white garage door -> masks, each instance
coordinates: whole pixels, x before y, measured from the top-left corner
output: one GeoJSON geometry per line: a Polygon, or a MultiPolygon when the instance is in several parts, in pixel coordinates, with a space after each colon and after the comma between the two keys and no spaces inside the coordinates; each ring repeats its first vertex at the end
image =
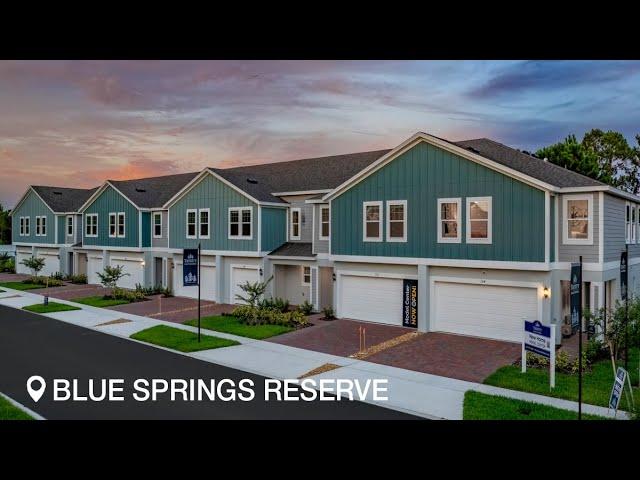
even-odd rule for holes
{"type": "Polygon", "coordinates": [[[341,305],[340,316],[346,318],[398,325],[402,325],[403,279],[341,275],[340,298],[341,305]]]}
{"type": "Polygon", "coordinates": [[[252,283],[260,281],[260,278],[258,268],[236,267],[232,267],[231,272],[231,280],[232,284],[231,293],[231,303],[236,304],[245,303],[239,300],[238,300],[236,295],[247,296],[240,288],[240,286],[248,281],[252,283]]]}
{"type": "Polygon", "coordinates": [[[538,319],[538,305],[537,290],[533,288],[527,288],[485,285],[476,285],[442,282],[436,282],[434,299],[435,323],[434,330],[507,341],[522,342],[523,318],[530,320],[538,319]]]}
{"type": "Polygon", "coordinates": [[[40,272],[40,275],[47,276],[60,271],[60,260],[57,252],[49,251],[38,251],[37,256],[44,259],[45,263],[43,268],[40,272]]]}
{"type": "Polygon", "coordinates": [[[97,275],[97,272],[103,273],[103,257],[93,257],[89,256],[87,263],[87,280],[89,284],[100,284],[100,279],[97,275]]]}
{"type": "MultiPolygon", "coordinates": [[[[204,264],[201,265],[201,298],[206,300],[217,301],[216,295],[217,289],[216,270],[215,266],[204,264]]],[[[173,287],[174,295],[192,298],[197,298],[198,294],[198,286],[183,286],[182,263],[180,262],[176,262],[174,276],[173,274],[174,283],[173,287]]]]}
{"type": "Polygon", "coordinates": [[[130,289],[135,289],[136,284],[144,285],[144,267],[142,264],[142,258],[130,258],[126,259],[120,258],[112,258],[110,261],[111,266],[115,267],[117,265],[123,266],[123,272],[129,274],[124,276],[117,282],[117,286],[120,287],[130,289]]]}
{"type": "Polygon", "coordinates": [[[32,270],[21,264],[22,261],[31,257],[31,253],[25,253],[17,252],[16,255],[15,268],[16,266],[16,273],[21,274],[32,274],[32,270]]]}

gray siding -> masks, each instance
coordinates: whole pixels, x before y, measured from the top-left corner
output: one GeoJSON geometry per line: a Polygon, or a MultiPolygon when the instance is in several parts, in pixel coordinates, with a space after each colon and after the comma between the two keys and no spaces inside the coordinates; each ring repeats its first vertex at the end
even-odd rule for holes
{"type": "Polygon", "coordinates": [[[78,243],[82,241],[83,227],[83,215],[79,214],[81,215],[76,215],[74,216],[75,226],[75,236],[74,243],[78,243]]]}
{"type": "Polygon", "coordinates": [[[280,197],[284,200],[290,203],[290,208],[288,212],[288,218],[287,227],[289,230],[287,234],[288,241],[293,242],[297,242],[312,243],[313,215],[313,204],[305,203],[306,199],[310,198],[310,195],[301,195],[297,196],[280,197]],[[291,228],[291,209],[300,207],[301,215],[301,234],[299,240],[293,240],[290,238],[291,228]]]}
{"type": "Polygon", "coordinates": [[[328,207],[328,204],[314,204],[315,216],[314,214],[315,222],[315,235],[313,241],[313,253],[329,253],[329,240],[320,240],[321,226],[321,222],[320,207],[323,206],[328,207]]]}
{"type": "MultiPolygon", "coordinates": [[[[593,213],[592,217],[593,227],[593,245],[568,245],[564,244],[563,222],[564,222],[563,202],[564,195],[558,195],[558,227],[557,231],[559,240],[558,259],[561,262],[573,262],[578,261],[580,254],[583,258],[583,262],[588,263],[599,263],[599,202],[598,193],[591,193],[592,199],[593,213]]],[[[606,222],[607,216],[604,217],[606,222]]]]}
{"type": "Polygon", "coordinates": [[[168,229],[167,225],[168,223],[168,211],[162,211],[162,238],[154,238],[153,234],[154,230],[154,216],[152,213],[151,220],[151,246],[154,247],[166,248],[168,245],[168,239],[167,235],[168,229]]]}
{"type": "Polygon", "coordinates": [[[275,265],[275,296],[287,299],[294,305],[299,305],[303,303],[307,300],[311,303],[310,292],[310,286],[302,285],[302,265],[275,265]]]}
{"type": "MultiPolygon", "coordinates": [[[[619,261],[621,252],[625,250],[625,219],[626,201],[621,198],[605,194],[604,199],[604,208],[605,212],[604,223],[604,250],[605,262],[619,261]]],[[[640,244],[629,244],[629,257],[640,257],[640,244]]]]}

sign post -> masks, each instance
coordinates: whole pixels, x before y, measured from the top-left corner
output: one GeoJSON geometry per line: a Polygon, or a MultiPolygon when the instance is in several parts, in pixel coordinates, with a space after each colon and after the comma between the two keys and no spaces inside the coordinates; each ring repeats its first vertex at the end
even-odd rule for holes
{"type": "Polygon", "coordinates": [[[404,279],[403,282],[403,326],[406,327],[417,328],[418,316],[418,280],[408,279],[404,279]]]}
{"type": "Polygon", "coordinates": [[[197,249],[183,249],[183,286],[198,286],[198,342],[200,342],[200,262],[200,243],[197,249]]]}
{"type": "Polygon", "coordinates": [[[526,365],[527,363],[526,352],[529,351],[549,359],[550,365],[550,388],[555,388],[555,337],[556,331],[554,326],[545,326],[539,320],[531,321],[524,320],[524,331],[522,347],[522,373],[526,373],[526,365]]]}
{"type": "Polygon", "coordinates": [[[620,287],[621,297],[625,302],[625,341],[624,345],[625,355],[625,370],[628,370],[628,333],[629,335],[628,327],[628,297],[628,243],[621,255],[620,266],[620,287]]]}
{"type": "Polygon", "coordinates": [[[579,405],[578,414],[578,419],[581,420],[582,410],[582,256],[579,256],[579,263],[572,263],[571,268],[570,293],[570,304],[572,329],[578,328],[578,342],[579,346],[578,359],[579,368],[578,389],[578,401],[579,405]]]}

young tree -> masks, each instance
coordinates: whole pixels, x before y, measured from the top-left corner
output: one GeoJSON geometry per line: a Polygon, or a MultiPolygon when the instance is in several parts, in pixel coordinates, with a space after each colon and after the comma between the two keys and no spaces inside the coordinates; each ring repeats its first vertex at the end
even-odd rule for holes
{"type": "Polygon", "coordinates": [[[4,210],[2,204],[0,204],[0,244],[11,244],[11,218],[9,217],[11,210],[4,210]]]}
{"type": "Polygon", "coordinates": [[[240,285],[240,289],[246,294],[245,296],[236,294],[236,299],[242,301],[246,303],[250,306],[254,308],[258,306],[258,303],[264,294],[269,283],[273,279],[273,275],[270,278],[263,282],[260,281],[256,282],[245,282],[244,284],[240,285]]]}
{"type": "Polygon", "coordinates": [[[21,264],[32,270],[33,276],[38,276],[38,273],[45,267],[45,262],[44,258],[40,257],[36,257],[32,256],[33,257],[26,258],[21,261],[21,264]]]}
{"type": "Polygon", "coordinates": [[[113,291],[116,287],[118,282],[121,278],[125,276],[129,276],[130,274],[124,272],[124,266],[120,265],[112,266],[107,265],[102,272],[97,272],[97,274],[100,279],[102,285],[107,289],[113,291]]]}

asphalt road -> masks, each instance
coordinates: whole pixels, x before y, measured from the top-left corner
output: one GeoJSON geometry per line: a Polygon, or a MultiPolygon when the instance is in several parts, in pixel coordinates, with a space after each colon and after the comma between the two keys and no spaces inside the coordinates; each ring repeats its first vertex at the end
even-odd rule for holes
{"type": "Polygon", "coordinates": [[[0,391],[48,419],[262,419],[338,419],[393,420],[418,418],[400,412],[356,401],[337,401],[289,402],[264,399],[264,377],[203,361],[62,322],[36,314],[0,305],[0,391]],[[254,381],[255,399],[251,401],[185,401],[181,399],[171,402],[167,394],[160,394],[157,401],[140,402],[133,399],[133,382],[139,379],[202,379],[207,380],[229,378],[237,384],[241,379],[250,379],[254,381]],[[53,378],[77,379],[81,396],[88,393],[89,379],[124,379],[124,401],[53,401],[51,384],[53,378]],[[32,400],[26,389],[26,380],[34,375],[40,375],[48,383],[45,393],[37,403],[32,400]]]}

